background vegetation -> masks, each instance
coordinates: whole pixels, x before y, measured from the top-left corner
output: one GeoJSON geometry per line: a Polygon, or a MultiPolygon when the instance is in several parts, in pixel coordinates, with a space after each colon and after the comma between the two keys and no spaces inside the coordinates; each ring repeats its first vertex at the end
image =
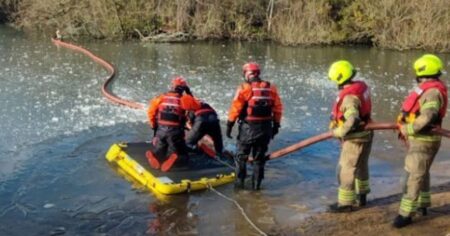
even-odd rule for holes
{"type": "Polygon", "coordinates": [[[108,39],[123,39],[138,37],[135,28],[145,35],[153,35],[163,32],[184,32],[198,39],[272,40],[290,45],[357,43],[371,44],[386,48],[404,49],[417,48],[445,52],[450,52],[450,0],[276,0],[106,0],[0,0],[0,22],[9,22],[22,29],[43,32],[53,32],[57,27],[67,35],[73,37],[86,37],[108,39]]]}

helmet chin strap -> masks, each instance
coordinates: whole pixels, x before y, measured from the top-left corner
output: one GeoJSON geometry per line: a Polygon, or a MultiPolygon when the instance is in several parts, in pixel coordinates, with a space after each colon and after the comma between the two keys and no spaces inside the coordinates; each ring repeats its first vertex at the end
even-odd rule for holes
{"type": "Polygon", "coordinates": [[[426,80],[439,80],[439,74],[434,76],[420,77],[416,77],[416,81],[418,84],[426,80]]]}
{"type": "Polygon", "coordinates": [[[354,83],[353,82],[351,79],[347,81],[342,84],[338,85],[338,89],[341,90],[347,85],[352,84],[350,83],[354,83]]]}
{"type": "Polygon", "coordinates": [[[180,86],[176,86],[176,87],[172,89],[174,93],[175,92],[179,94],[182,94],[184,90],[184,88],[180,86]]]}
{"type": "Polygon", "coordinates": [[[354,70],[353,69],[351,77],[346,81],[343,84],[339,85],[338,84],[338,89],[340,90],[344,88],[344,86],[349,84],[353,83],[353,79],[355,78],[357,72],[358,71],[354,70]]]}
{"type": "Polygon", "coordinates": [[[260,79],[258,75],[253,73],[247,72],[244,76],[244,80],[248,82],[252,82],[260,80],[260,79]]]}
{"type": "Polygon", "coordinates": [[[248,81],[251,82],[256,82],[262,80],[260,78],[255,76],[255,77],[250,78],[248,81]]]}

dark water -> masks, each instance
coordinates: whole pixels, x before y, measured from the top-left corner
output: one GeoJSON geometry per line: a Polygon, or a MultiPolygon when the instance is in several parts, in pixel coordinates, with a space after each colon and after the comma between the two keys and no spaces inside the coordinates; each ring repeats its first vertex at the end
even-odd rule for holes
{"type": "MultiPolygon", "coordinates": [[[[157,199],[150,193],[120,177],[107,163],[103,155],[113,142],[147,140],[151,137],[144,112],[115,106],[108,102],[101,96],[100,87],[107,72],[84,56],[52,45],[50,40],[32,38],[8,28],[0,27],[0,189],[0,235],[46,235],[50,234],[85,235],[141,235],[145,234],[176,235],[251,235],[256,234],[231,203],[209,191],[171,197],[163,201],[157,199]]],[[[264,43],[201,43],[144,45],[136,42],[115,43],[107,42],[81,44],[114,64],[120,71],[112,90],[120,96],[146,103],[149,99],[165,90],[171,75],[180,74],[187,77],[195,95],[208,101],[217,109],[223,121],[236,87],[241,81],[241,64],[253,59],[263,65],[263,77],[274,82],[278,87],[285,106],[285,112],[280,135],[272,142],[271,151],[326,130],[328,125],[329,108],[336,95],[336,86],[325,78],[329,64],[335,60],[345,58],[353,62],[359,71],[358,77],[371,84],[374,103],[374,119],[378,121],[394,121],[402,99],[414,85],[411,67],[413,60],[425,52],[417,51],[400,52],[360,47],[316,47],[312,48],[286,47],[264,43]]],[[[336,141],[327,141],[281,159],[268,163],[264,188],[261,192],[235,191],[230,184],[217,189],[238,201],[257,225],[266,232],[277,234],[295,234],[295,227],[304,217],[319,211],[335,200],[336,190],[335,168],[340,148],[336,141]]],[[[404,149],[392,132],[377,133],[370,163],[373,194],[368,199],[399,193],[404,149]]],[[[449,165],[449,142],[445,140],[435,165],[449,165]]],[[[433,173],[433,184],[448,181],[449,173],[439,172],[433,173]]],[[[450,55],[440,54],[448,69],[450,55]]],[[[227,140],[227,148],[233,148],[234,142],[227,140]]],[[[450,127],[448,118],[444,126],[450,127]]]]}

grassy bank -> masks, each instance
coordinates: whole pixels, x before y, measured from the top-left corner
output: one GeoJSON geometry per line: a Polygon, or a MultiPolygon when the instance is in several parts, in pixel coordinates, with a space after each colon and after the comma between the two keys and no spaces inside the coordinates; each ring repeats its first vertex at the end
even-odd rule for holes
{"type": "Polygon", "coordinates": [[[111,39],[123,39],[138,37],[135,28],[145,35],[152,35],[164,32],[185,32],[199,39],[207,39],[272,40],[289,45],[356,43],[372,44],[384,48],[407,49],[414,48],[445,52],[450,52],[450,0],[381,0],[377,1],[365,0],[263,0],[254,1],[240,0],[78,0],[0,0],[0,15],[21,29],[49,32],[59,27],[66,35],[74,37],[85,37],[111,39]]]}

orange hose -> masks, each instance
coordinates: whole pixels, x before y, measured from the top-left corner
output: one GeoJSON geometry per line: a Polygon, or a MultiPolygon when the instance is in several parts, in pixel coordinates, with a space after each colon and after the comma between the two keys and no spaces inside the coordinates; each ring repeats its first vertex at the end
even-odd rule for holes
{"type": "MultiPolygon", "coordinates": [[[[103,95],[110,101],[115,104],[121,105],[136,109],[143,109],[145,108],[143,104],[137,102],[124,99],[119,97],[115,95],[110,91],[108,90],[108,86],[114,78],[116,73],[114,66],[105,60],[97,56],[88,50],[80,46],[75,45],[70,43],[55,39],[52,39],[52,41],[55,45],[70,49],[75,51],[80,52],[89,57],[94,61],[102,66],[107,70],[109,74],[101,89],[103,95]]],[[[205,136],[203,139],[205,143],[213,144],[213,140],[209,136],[205,136]]],[[[187,126],[189,130],[191,127],[188,123],[187,126]]],[[[212,155],[212,151],[208,154],[212,155]]]]}
{"type": "Polygon", "coordinates": [[[268,156],[270,160],[278,158],[299,150],[306,147],[319,142],[332,138],[333,136],[331,131],[326,132],[309,138],[284,148],[278,150],[273,152],[268,156]]]}
{"type": "Polygon", "coordinates": [[[106,69],[109,73],[106,80],[103,84],[101,89],[103,96],[107,98],[111,102],[115,104],[126,106],[131,108],[144,110],[145,106],[143,104],[133,101],[122,98],[115,95],[108,89],[108,85],[112,82],[116,74],[114,66],[105,60],[97,56],[88,50],[82,47],[66,42],[52,38],[52,42],[57,46],[59,46],[73,50],[82,53],[90,58],[94,61],[99,64],[106,69]]]}
{"type": "MultiPolygon", "coordinates": [[[[143,104],[116,96],[108,89],[108,85],[111,83],[115,76],[115,69],[113,65],[84,48],[73,44],[52,38],[52,41],[55,45],[64,47],[84,54],[89,57],[94,61],[104,67],[109,73],[106,81],[104,82],[101,90],[103,95],[110,101],[116,104],[125,106],[136,109],[144,109],[145,107],[143,104]]],[[[273,152],[268,156],[270,160],[282,157],[286,155],[304,148],[316,143],[332,138],[332,134],[330,131],[309,138],[292,145],[273,152]]],[[[397,124],[393,123],[370,123],[364,128],[367,130],[397,130],[397,124]]],[[[434,128],[431,132],[445,137],[450,138],[450,131],[440,128],[434,128]]],[[[212,141],[210,137],[205,137],[204,141],[211,143],[212,141]]]]}
{"type": "MultiPolygon", "coordinates": [[[[269,159],[271,160],[279,158],[291,153],[302,149],[316,143],[332,138],[333,136],[331,131],[330,131],[308,138],[297,143],[284,148],[280,149],[269,154],[269,159]]],[[[373,122],[375,123],[370,123],[365,126],[365,130],[395,130],[399,127],[394,123],[377,123],[373,122]]],[[[450,139],[450,131],[440,128],[433,128],[432,133],[446,137],[450,139]]]]}

